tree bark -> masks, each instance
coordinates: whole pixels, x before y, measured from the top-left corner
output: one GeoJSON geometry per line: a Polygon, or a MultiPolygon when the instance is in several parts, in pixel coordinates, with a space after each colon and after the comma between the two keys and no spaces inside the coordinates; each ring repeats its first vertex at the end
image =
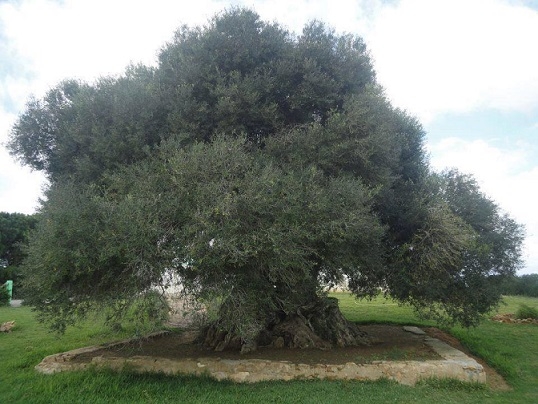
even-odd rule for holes
{"type": "Polygon", "coordinates": [[[239,350],[243,353],[252,352],[259,347],[290,348],[313,348],[326,350],[335,347],[370,345],[372,341],[366,333],[360,330],[357,325],[345,319],[338,306],[338,299],[326,297],[319,298],[313,303],[299,307],[296,311],[289,313],[280,312],[272,317],[277,319],[269,322],[254,340],[246,341],[239,335],[220,329],[218,320],[202,330],[199,341],[212,350],[221,351],[226,349],[239,350]]]}

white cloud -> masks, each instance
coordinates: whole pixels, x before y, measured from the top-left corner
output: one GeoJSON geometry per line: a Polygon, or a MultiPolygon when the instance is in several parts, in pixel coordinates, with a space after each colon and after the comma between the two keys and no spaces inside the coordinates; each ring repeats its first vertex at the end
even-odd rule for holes
{"type": "Polygon", "coordinates": [[[420,0],[402,0],[395,5],[385,7],[376,15],[372,30],[366,34],[367,42],[371,47],[380,81],[387,89],[388,94],[398,106],[403,107],[416,114],[424,121],[431,120],[437,113],[470,111],[479,108],[495,108],[505,110],[530,110],[538,106],[538,54],[535,50],[538,36],[538,11],[499,0],[458,0],[442,1],[420,0]]]}
{"type": "Polygon", "coordinates": [[[4,150],[0,148],[0,211],[5,212],[17,212],[29,214],[34,213],[38,205],[38,200],[42,195],[42,189],[46,182],[45,178],[39,173],[33,172],[26,168],[21,167],[10,159],[8,153],[4,150]]]}
{"type": "Polygon", "coordinates": [[[222,2],[206,0],[199,0],[186,7],[184,3],[170,0],[137,1],[119,0],[112,1],[104,0],[83,1],[79,0],[66,0],[62,2],[47,0],[28,0],[15,3],[4,3],[0,5],[0,21],[10,49],[24,61],[33,75],[33,79],[28,88],[39,97],[49,88],[64,78],[79,78],[85,80],[91,80],[99,76],[122,73],[129,63],[154,64],[159,48],[172,37],[174,31],[182,24],[202,24],[224,6],[222,2]]]}
{"type": "Polygon", "coordinates": [[[457,167],[463,171],[469,171],[480,177],[487,184],[491,184],[496,189],[494,185],[499,179],[513,175],[521,170],[530,157],[527,150],[520,148],[509,150],[500,149],[492,145],[485,140],[481,139],[471,141],[457,137],[445,138],[438,142],[428,145],[428,149],[432,155],[432,165],[437,168],[448,167],[452,166],[457,167]]]}
{"type": "Polygon", "coordinates": [[[334,1],[288,0],[272,0],[250,1],[246,0],[239,2],[243,5],[248,7],[253,6],[263,19],[271,21],[275,20],[288,29],[296,33],[300,33],[307,22],[314,20],[321,20],[338,31],[363,35],[370,27],[371,17],[382,7],[382,0],[339,0],[336,4],[334,1]]]}
{"type": "Polygon", "coordinates": [[[448,138],[428,145],[432,166],[437,170],[453,167],[458,168],[461,172],[473,174],[484,193],[498,203],[500,207],[516,220],[526,226],[527,234],[525,245],[527,267],[524,271],[533,272],[538,272],[538,213],[536,209],[536,184],[538,184],[538,166],[528,149],[518,148],[510,150],[503,150],[495,147],[483,140],[468,141],[460,138],[448,138]]]}
{"type": "Polygon", "coordinates": [[[12,75],[9,75],[2,78],[2,83],[0,83],[0,107],[4,106],[7,108],[19,110],[23,107],[28,99],[28,95],[32,93],[32,80],[24,76],[20,77],[16,77],[12,75]]]}
{"type": "MultiPolygon", "coordinates": [[[[22,167],[12,160],[8,153],[4,148],[0,148],[0,212],[7,212],[34,213],[38,204],[38,200],[42,195],[41,189],[45,183],[45,179],[43,175],[33,172],[26,168],[22,167]]],[[[15,115],[4,112],[0,110],[0,133],[7,134],[12,124],[15,120],[15,115]]],[[[0,142],[6,141],[6,138],[0,138],[0,142]]]]}

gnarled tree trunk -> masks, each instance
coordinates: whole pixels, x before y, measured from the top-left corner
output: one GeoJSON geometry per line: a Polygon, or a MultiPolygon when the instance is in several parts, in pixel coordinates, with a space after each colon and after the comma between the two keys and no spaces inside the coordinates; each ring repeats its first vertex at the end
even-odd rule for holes
{"type": "Polygon", "coordinates": [[[267,323],[265,328],[252,340],[248,341],[243,339],[239,335],[220,329],[218,320],[202,330],[199,341],[209,348],[219,351],[226,349],[235,349],[245,353],[253,351],[259,347],[294,348],[306,348],[329,349],[333,347],[339,347],[363,345],[370,345],[371,341],[368,335],[359,329],[358,326],[344,318],[338,306],[338,299],[325,297],[316,299],[313,303],[298,308],[295,312],[289,313],[280,312],[273,316],[274,320],[267,323]]]}

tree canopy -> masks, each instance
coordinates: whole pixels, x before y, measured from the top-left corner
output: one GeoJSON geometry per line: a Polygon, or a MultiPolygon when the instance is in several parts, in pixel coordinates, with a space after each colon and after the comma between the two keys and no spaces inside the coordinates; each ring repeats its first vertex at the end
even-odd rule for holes
{"type": "Polygon", "coordinates": [[[522,229],[482,193],[473,178],[455,171],[432,173],[424,149],[424,132],[418,120],[391,105],[378,84],[364,41],[353,35],[338,35],[319,21],[306,25],[301,35],[294,35],[275,23],[265,23],[252,10],[232,9],[216,16],[204,27],[179,29],[173,39],[161,49],[158,67],[132,66],[119,78],[103,78],[92,84],[63,81],[41,100],[31,100],[12,130],[9,147],[13,155],[34,169],[43,170],[51,181],[25,264],[32,303],[61,330],[77,315],[102,304],[119,309],[127,302],[166,284],[171,273],[180,281],[184,292],[202,301],[219,301],[217,328],[248,343],[291,316],[301,317],[322,339],[341,344],[341,336],[315,313],[330,307],[323,287],[345,281],[356,297],[374,296],[379,290],[436,318],[472,325],[501,298],[497,286],[503,277],[513,275],[521,262],[522,229]]]}

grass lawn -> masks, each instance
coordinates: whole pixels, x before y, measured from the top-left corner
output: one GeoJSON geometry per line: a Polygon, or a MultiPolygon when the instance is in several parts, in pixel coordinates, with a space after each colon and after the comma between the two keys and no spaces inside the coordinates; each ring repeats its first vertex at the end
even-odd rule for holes
{"type": "MultiPolygon", "coordinates": [[[[103,327],[96,321],[89,321],[77,328],[70,328],[63,337],[48,333],[44,327],[36,322],[30,308],[0,308],[0,323],[15,320],[16,326],[11,333],[0,333],[0,403],[146,403],[186,402],[191,403],[358,403],[385,403],[389,402],[404,403],[538,403],[538,325],[500,324],[488,320],[476,328],[467,330],[458,327],[448,330],[474,353],[483,358],[504,376],[514,390],[505,392],[492,391],[485,387],[450,381],[428,381],[413,387],[402,386],[388,381],[371,382],[322,381],[267,382],[248,385],[220,382],[205,378],[156,375],[141,375],[103,371],[90,371],[42,375],[35,372],[34,367],[44,356],[80,347],[123,338],[125,334],[114,333],[103,327]]],[[[370,301],[357,301],[345,294],[338,294],[344,314],[351,320],[366,323],[382,323],[434,325],[417,318],[411,309],[381,298],[370,301]]],[[[521,302],[538,309],[538,298],[505,297],[506,305],[500,307],[500,312],[515,312],[521,302]]]]}

